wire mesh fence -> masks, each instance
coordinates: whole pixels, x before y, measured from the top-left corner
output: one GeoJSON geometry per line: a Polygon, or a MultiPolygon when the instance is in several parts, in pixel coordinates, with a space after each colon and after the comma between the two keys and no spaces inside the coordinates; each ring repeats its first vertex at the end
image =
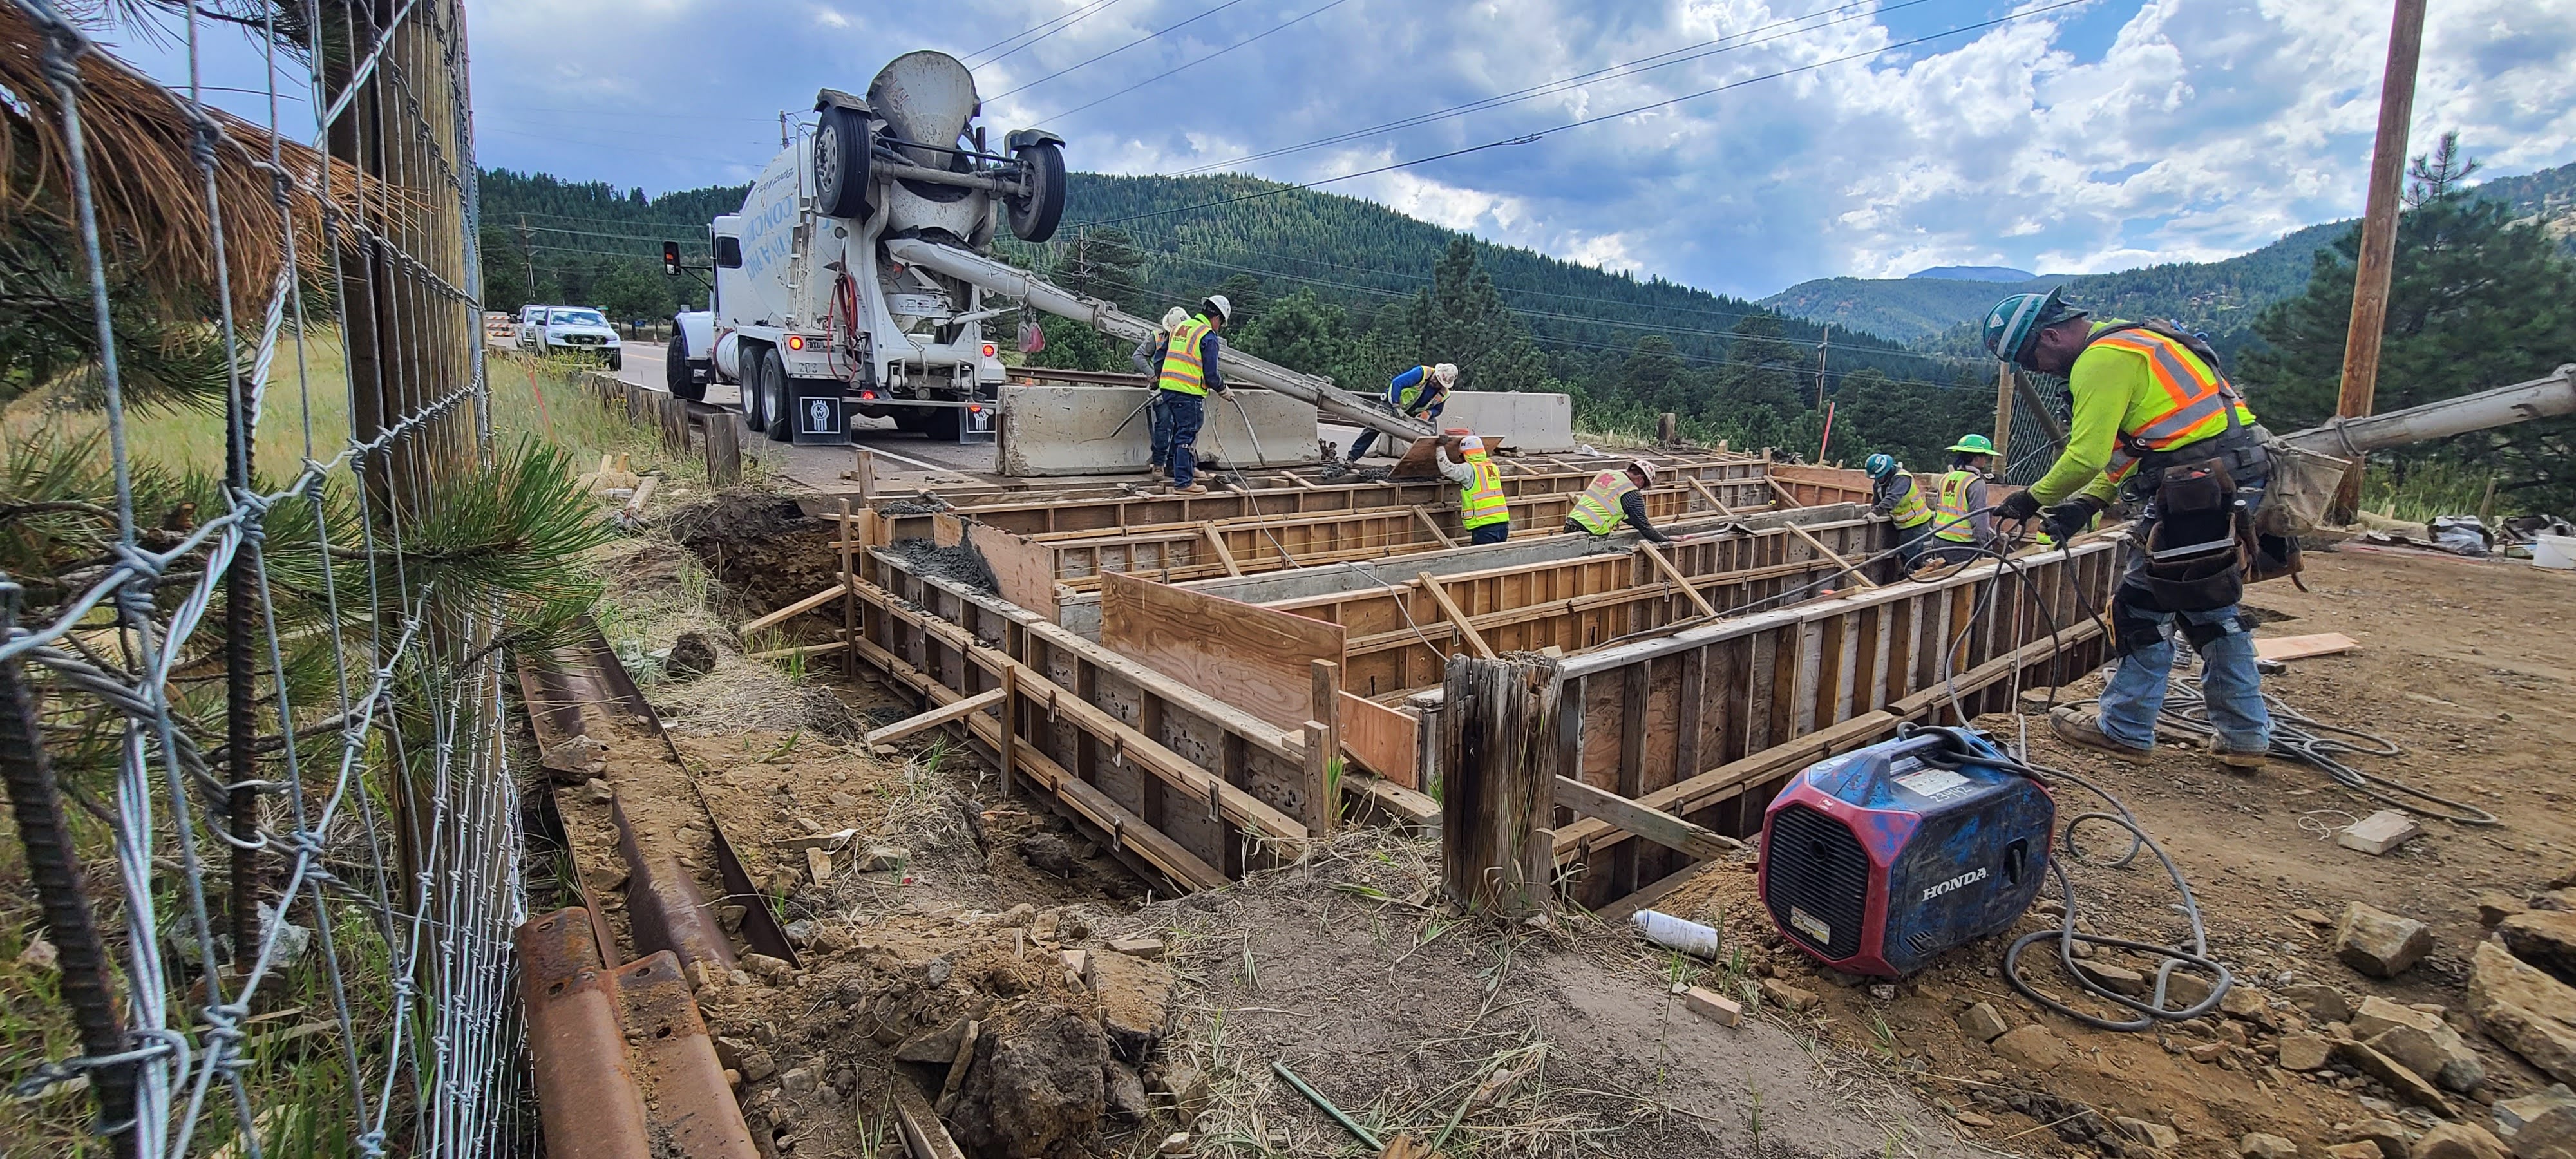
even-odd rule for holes
{"type": "Polygon", "coordinates": [[[579,537],[538,497],[560,482],[549,459],[493,445],[482,370],[467,58],[456,0],[238,0],[69,6],[50,0],[1,0],[0,272],[19,317],[0,327],[0,402],[46,390],[92,419],[7,431],[0,508],[0,755],[36,931],[0,978],[0,1060],[15,1084],[0,1108],[0,1151],[124,1155],[514,1154],[534,1151],[534,1118],[523,1114],[509,931],[522,917],[520,803],[502,719],[501,650],[519,608],[546,585],[530,560],[579,537]],[[200,78],[215,37],[246,37],[267,64],[266,124],[209,107],[200,78]],[[104,34],[139,20],[185,42],[187,81],[162,83],[101,50],[104,34]],[[155,459],[169,425],[192,413],[220,415],[225,467],[211,479],[155,459]],[[282,444],[292,462],[256,461],[282,444]]]}
{"type": "Polygon", "coordinates": [[[2045,475],[2063,448],[2063,436],[2071,417],[2071,400],[2060,377],[2019,370],[2024,388],[2016,390],[2011,427],[2010,445],[2004,448],[2007,459],[2001,481],[2026,487],[2045,475]]]}

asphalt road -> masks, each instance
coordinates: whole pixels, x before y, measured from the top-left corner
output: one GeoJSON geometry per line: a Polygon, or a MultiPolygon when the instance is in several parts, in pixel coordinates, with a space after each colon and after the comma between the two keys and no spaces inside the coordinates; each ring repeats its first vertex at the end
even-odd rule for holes
{"type": "MultiPolygon", "coordinates": [[[[998,468],[993,444],[948,444],[897,430],[891,419],[856,418],[852,430],[853,441],[877,452],[880,478],[904,474],[931,476],[955,474],[988,477],[998,468]]],[[[784,475],[813,487],[833,490],[847,485],[840,475],[854,467],[854,456],[847,448],[806,446],[787,448],[784,475]]],[[[629,342],[624,347],[620,380],[657,390],[666,389],[665,348],[661,343],[629,342]]],[[[704,402],[739,409],[741,391],[734,385],[712,384],[704,402]]]]}

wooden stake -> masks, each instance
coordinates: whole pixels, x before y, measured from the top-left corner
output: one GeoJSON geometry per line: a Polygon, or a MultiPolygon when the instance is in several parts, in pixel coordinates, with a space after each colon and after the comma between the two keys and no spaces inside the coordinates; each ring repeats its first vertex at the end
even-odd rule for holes
{"type": "Polygon", "coordinates": [[[1340,760],[1342,753],[1340,718],[1341,682],[1340,664],[1334,661],[1320,659],[1311,662],[1311,717],[1327,726],[1325,751],[1329,760],[1340,760]]]}
{"type": "Polygon", "coordinates": [[[1418,572],[1418,578],[1449,621],[1479,658],[1491,660],[1498,656],[1471,623],[1468,618],[1451,599],[1439,582],[1430,572],[1418,572]]]}
{"type": "MultiPolygon", "coordinates": [[[[2365,214],[2356,265],[2355,284],[2336,413],[2347,418],[2372,414],[2390,285],[2411,115],[2426,9],[2425,0],[2395,0],[2365,214]]],[[[2349,509],[2360,494],[2362,470],[2358,461],[2347,474],[2336,506],[2349,509]]]]}
{"type": "Polygon", "coordinates": [[[1302,726],[1305,749],[1302,767],[1303,779],[1302,794],[1304,807],[1300,816],[1311,841],[1319,841],[1329,836],[1338,810],[1333,799],[1329,768],[1330,752],[1329,730],[1323,723],[1310,720],[1302,726]]]}
{"type": "Polygon", "coordinates": [[[884,744],[959,720],[1003,701],[1006,694],[1004,689],[995,689],[958,700],[951,703],[868,732],[864,739],[867,745],[884,744]]]}
{"type": "MultiPolygon", "coordinates": [[[[837,526],[840,557],[840,573],[843,613],[842,640],[845,645],[858,637],[857,624],[859,603],[852,585],[855,573],[854,562],[857,539],[852,520],[852,509],[849,499],[843,497],[840,501],[837,526]]],[[[856,677],[858,658],[854,649],[844,654],[844,676],[856,677]]]]}
{"type": "Polygon", "coordinates": [[[1019,712],[1018,671],[1017,666],[1006,666],[1001,673],[1002,688],[1000,742],[998,746],[1002,796],[1006,799],[1013,797],[1017,760],[1019,712]]]}
{"type": "Polygon", "coordinates": [[[1229,576],[1240,577],[1245,574],[1223,539],[1221,532],[1216,528],[1213,522],[1202,522],[1200,526],[1213,551],[1225,568],[1229,576]]]}
{"type": "Polygon", "coordinates": [[[1679,587],[1681,591],[1698,609],[1703,616],[1716,619],[1718,611],[1705,599],[1685,576],[1650,542],[1639,542],[1637,550],[1651,560],[1657,570],[1665,577],[1679,587]]]}
{"type": "Polygon", "coordinates": [[[863,502],[873,498],[875,487],[875,476],[874,455],[871,449],[861,445],[855,449],[855,467],[852,476],[857,485],[859,497],[863,502]]]}

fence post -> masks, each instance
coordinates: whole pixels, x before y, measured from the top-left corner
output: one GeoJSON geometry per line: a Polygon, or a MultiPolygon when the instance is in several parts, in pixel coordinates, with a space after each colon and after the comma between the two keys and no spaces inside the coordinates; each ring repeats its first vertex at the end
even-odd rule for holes
{"type": "Polygon", "coordinates": [[[1493,660],[1451,656],[1444,683],[1439,752],[1443,794],[1442,877],[1448,892],[1471,908],[1514,916],[1543,908],[1548,881],[1534,878],[1532,833],[1545,828],[1552,813],[1561,691],[1556,660],[1517,654],[1493,660]]]}
{"type": "Polygon", "coordinates": [[[737,415],[730,412],[717,412],[707,416],[704,441],[707,470],[710,483],[720,485],[738,482],[742,476],[742,453],[741,446],[744,429],[737,415]]]}

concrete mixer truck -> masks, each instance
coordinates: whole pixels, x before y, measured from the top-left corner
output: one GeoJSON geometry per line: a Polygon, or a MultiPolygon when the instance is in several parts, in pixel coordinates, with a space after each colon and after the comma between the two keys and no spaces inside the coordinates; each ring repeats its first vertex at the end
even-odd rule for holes
{"type": "MultiPolygon", "coordinates": [[[[877,74],[863,96],[826,88],[815,97],[813,124],[768,163],[739,210],[711,222],[711,309],[676,313],[665,366],[672,394],[701,402],[711,382],[737,384],[750,426],[781,442],[846,443],[851,414],[891,418],[903,429],[958,442],[989,434],[1006,369],[986,324],[1007,309],[1002,298],[1067,317],[1129,342],[1152,332],[1153,325],[1101,301],[1071,293],[989,255],[998,231],[1035,244],[1052,238],[1065,211],[1067,182],[1063,139],[1042,130],[1018,129],[991,150],[971,70],[943,52],[915,51],[896,58],[877,74]]],[[[1376,408],[1324,380],[1241,354],[1229,343],[1220,364],[1229,380],[1286,394],[1340,420],[1402,438],[1429,436],[1430,427],[1376,408]]],[[[666,273],[683,274],[678,242],[664,242],[666,273]]]]}

